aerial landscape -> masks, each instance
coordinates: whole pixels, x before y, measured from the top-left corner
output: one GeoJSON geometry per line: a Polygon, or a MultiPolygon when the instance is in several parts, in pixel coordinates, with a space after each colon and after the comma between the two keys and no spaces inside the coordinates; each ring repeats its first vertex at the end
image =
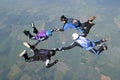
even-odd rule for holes
{"type": "MultiPolygon", "coordinates": [[[[119,44],[120,38],[120,4],[119,6],[120,1],[112,0],[57,0],[1,0],[0,3],[0,58],[0,80],[120,80],[120,75],[119,77],[120,71],[119,67],[120,65],[120,42],[119,44]],[[32,34],[32,28],[30,24],[34,22],[38,30],[47,29],[51,29],[62,28],[63,24],[60,22],[60,18],[62,14],[68,17],[73,18],[79,19],[82,23],[92,16],[96,16],[96,19],[94,21],[95,24],[90,31],[90,32],[87,37],[88,39],[92,40],[92,41],[101,39],[107,36],[109,39],[106,43],[107,47],[108,45],[108,50],[105,51],[98,55],[91,54],[90,52],[78,47],[73,48],[69,50],[57,52],[55,56],[54,57],[53,56],[51,61],[57,59],[59,60],[58,63],[53,66],[49,68],[45,67],[43,62],[39,61],[31,62],[29,63],[24,61],[24,58],[20,57],[19,58],[19,53],[23,51],[24,49],[28,51],[30,56],[34,54],[27,48],[23,45],[23,42],[27,42],[31,44],[33,44],[37,42],[29,39],[24,35],[23,31],[25,30],[29,30],[32,34]]],[[[62,32],[56,32],[48,39],[44,41],[39,43],[37,46],[37,48],[49,49],[66,46],[70,44],[72,41],[72,36],[71,38],[72,33],[77,32],[77,30],[71,29],[67,29],[66,31],[62,32]]]]}

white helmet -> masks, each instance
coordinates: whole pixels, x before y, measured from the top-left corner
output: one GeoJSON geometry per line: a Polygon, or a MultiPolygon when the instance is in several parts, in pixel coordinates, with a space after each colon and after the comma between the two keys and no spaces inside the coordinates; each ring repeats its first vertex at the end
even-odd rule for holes
{"type": "Polygon", "coordinates": [[[73,40],[77,39],[79,36],[79,34],[75,33],[73,33],[72,36],[73,40]]]}

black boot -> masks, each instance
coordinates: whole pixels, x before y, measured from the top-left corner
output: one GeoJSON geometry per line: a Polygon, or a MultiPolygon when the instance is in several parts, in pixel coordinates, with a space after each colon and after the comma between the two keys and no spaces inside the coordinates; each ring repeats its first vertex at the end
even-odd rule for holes
{"type": "Polygon", "coordinates": [[[55,60],[53,63],[49,64],[47,64],[49,65],[45,67],[48,68],[49,68],[56,64],[58,61],[59,60],[55,60]]]}
{"type": "Polygon", "coordinates": [[[25,30],[23,31],[26,36],[30,38],[34,37],[35,36],[31,35],[29,31],[25,30]]]}
{"type": "Polygon", "coordinates": [[[25,30],[23,31],[26,36],[30,35],[29,34],[29,31],[25,30]]]}
{"type": "Polygon", "coordinates": [[[104,50],[107,50],[108,48],[106,44],[103,45],[104,50]]]}
{"type": "Polygon", "coordinates": [[[108,47],[104,44],[97,50],[99,50],[99,54],[103,51],[108,49],[108,47]]]}

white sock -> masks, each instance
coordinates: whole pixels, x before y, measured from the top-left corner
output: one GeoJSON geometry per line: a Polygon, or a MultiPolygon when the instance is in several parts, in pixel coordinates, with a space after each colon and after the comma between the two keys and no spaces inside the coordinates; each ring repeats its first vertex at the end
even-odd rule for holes
{"type": "Polygon", "coordinates": [[[48,65],[50,61],[48,58],[45,62],[45,66],[49,66],[48,65]]]}

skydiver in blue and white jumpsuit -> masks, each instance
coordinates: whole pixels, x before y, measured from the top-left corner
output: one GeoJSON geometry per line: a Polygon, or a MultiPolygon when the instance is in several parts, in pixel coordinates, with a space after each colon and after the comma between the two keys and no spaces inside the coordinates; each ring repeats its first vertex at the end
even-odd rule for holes
{"type": "Polygon", "coordinates": [[[73,48],[77,46],[82,48],[90,52],[91,53],[96,54],[94,55],[99,55],[102,51],[107,50],[107,47],[104,42],[108,41],[106,40],[108,39],[103,39],[96,41],[91,41],[88,39],[84,37],[79,35],[80,34],[74,33],[72,35],[73,41],[69,46],[65,47],[62,47],[58,49],[62,51],[67,50],[73,48]],[[96,48],[94,47],[99,45],[100,46],[99,49],[94,49],[96,48]]]}

